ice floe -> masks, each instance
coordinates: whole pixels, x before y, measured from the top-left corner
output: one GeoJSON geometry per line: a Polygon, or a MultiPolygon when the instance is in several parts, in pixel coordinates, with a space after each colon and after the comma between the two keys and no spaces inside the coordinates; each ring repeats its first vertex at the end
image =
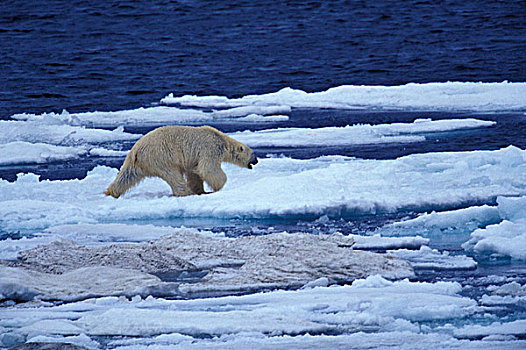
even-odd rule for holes
{"type": "Polygon", "coordinates": [[[502,336],[511,336],[515,339],[515,337],[524,337],[526,334],[526,320],[519,320],[506,323],[495,322],[492,324],[487,326],[477,325],[469,325],[455,331],[455,336],[459,338],[482,339],[492,339],[496,340],[501,339],[511,339],[508,337],[503,338],[502,336]],[[497,336],[501,336],[500,338],[495,337],[497,336]]]}
{"type": "MultiPolygon", "coordinates": [[[[113,336],[112,348],[140,348],[148,346],[187,346],[192,344],[226,348],[253,341],[257,348],[275,344],[294,344],[299,348],[306,345],[341,344],[352,336],[361,339],[358,344],[365,344],[364,332],[368,332],[367,337],[373,337],[366,343],[401,344],[407,343],[407,338],[428,340],[437,343],[436,335],[422,333],[419,323],[424,322],[449,322],[476,314],[480,310],[475,301],[460,295],[460,284],[449,282],[423,283],[404,280],[393,282],[378,276],[372,276],[365,279],[357,280],[351,285],[313,288],[296,291],[277,291],[240,296],[187,300],[168,300],[136,297],[129,299],[110,297],[86,300],[63,305],[37,308],[3,308],[0,312],[0,325],[10,337],[20,342],[38,337],[72,337],[85,335],[95,342],[98,336],[113,336]],[[307,334],[322,335],[314,337],[307,334]]],[[[445,344],[456,345],[463,344],[448,333],[440,335],[445,344]]],[[[518,334],[507,329],[505,334],[518,334]]],[[[463,338],[469,329],[465,329],[461,335],[463,338]]]]}
{"type": "Polygon", "coordinates": [[[95,147],[89,150],[89,154],[90,156],[99,157],[119,157],[124,158],[128,153],[128,151],[121,151],[111,150],[99,147],[95,147]]]}
{"type": "Polygon", "coordinates": [[[473,251],[480,254],[484,253],[500,255],[522,260],[526,260],[526,218],[513,222],[505,220],[498,224],[491,225],[483,229],[479,229],[473,232],[469,241],[462,245],[467,251],[473,251]]]}
{"type": "Polygon", "coordinates": [[[270,106],[275,105],[295,107],[352,109],[366,107],[371,108],[433,110],[465,110],[488,111],[521,110],[526,108],[526,83],[516,83],[504,82],[498,83],[448,82],[446,83],[434,83],[420,84],[412,83],[401,86],[338,86],[322,92],[307,93],[301,90],[286,88],[273,93],[258,95],[250,95],[239,98],[229,98],[222,96],[194,96],[188,95],[177,97],[171,94],[160,101],[165,104],[175,104],[200,107],[219,108],[247,106],[270,106]]]}
{"type": "Polygon", "coordinates": [[[500,197],[497,199],[499,214],[503,220],[501,222],[473,231],[469,240],[461,246],[465,249],[481,254],[490,254],[510,257],[514,259],[526,260],[526,196],[512,198],[500,197]]]}
{"type": "Polygon", "coordinates": [[[118,200],[104,196],[102,192],[115,177],[117,169],[98,166],[83,179],[57,181],[39,180],[38,176],[31,174],[20,175],[15,182],[0,180],[0,226],[3,231],[34,232],[56,225],[86,223],[123,222],[133,220],[167,220],[179,218],[235,218],[318,217],[323,214],[332,217],[351,217],[358,214],[410,210],[444,209],[475,203],[492,201],[498,196],[516,196],[526,194],[526,153],[514,146],[495,151],[452,152],[417,154],[390,160],[365,160],[336,156],[304,160],[285,158],[263,158],[252,171],[228,165],[224,167],[229,180],[222,190],[211,195],[176,198],[170,196],[169,186],[160,179],[147,179],[118,200]]]}
{"type": "Polygon", "coordinates": [[[403,248],[414,249],[418,249],[422,246],[429,243],[429,239],[418,236],[412,237],[385,237],[378,234],[367,236],[353,234],[347,235],[352,238],[356,242],[353,246],[354,249],[370,249],[381,250],[403,248]]]}
{"type": "Polygon", "coordinates": [[[20,252],[16,261],[6,262],[1,269],[0,284],[11,291],[14,284],[31,293],[35,290],[40,291],[39,298],[68,300],[80,298],[84,296],[152,293],[154,287],[165,292],[174,286],[166,286],[153,276],[147,277],[144,273],[158,274],[207,269],[206,276],[197,282],[178,285],[172,293],[181,294],[238,292],[263,289],[300,287],[314,280],[325,277],[330,283],[343,282],[378,274],[390,279],[398,279],[413,276],[412,267],[405,261],[376,253],[352,250],[353,239],[339,234],[323,235],[277,233],[261,236],[248,236],[235,239],[219,239],[192,232],[181,231],[175,234],[163,236],[159,239],[137,244],[113,244],[90,248],[68,240],[63,239],[20,252]],[[82,280],[83,275],[93,276],[98,281],[82,280]],[[146,288],[143,292],[139,287],[146,288]]]}
{"type": "Polygon", "coordinates": [[[21,121],[42,121],[50,119],[74,126],[100,127],[129,126],[133,125],[140,126],[158,125],[231,120],[238,122],[246,121],[251,122],[255,121],[260,122],[270,121],[272,122],[288,120],[288,116],[282,114],[290,112],[291,108],[287,106],[272,105],[274,106],[247,106],[221,110],[205,111],[194,109],[161,106],[128,110],[104,112],[94,111],[96,112],[71,113],[65,110],[61,113],[46,113],[39,115],[27,113],[17,114],[12,116],[13,119],[21,121]]]}
{"type": "Polygon", "coordinates": [[[446,251],[440,252],[436,249],[432,249],[426,246],[422,246],[419,250],[410,250],[406,249],[392,250],[387,252],[388,255],[400,258],[409,261],[415,269],[455,270],[469,270],[477,268],[477,262],[473,259],[464,255],[452,255],[446,251]]]}
{"type": "MultiPolygon", "coordinates": [[[[506,257],[519,260],[526,260],[526,201],[526,196],[510,197],[500,196],[496,198],[497,206],[482,205],[450,211],[424,213],[413,219],[405,220],[386,225],[376,231],[384,236],[395,235],[415,235],[420,234],[426,236],[441,234],[469,233],[471,238],[461,246],[467,251],[481,256],[506,257]]],[[[517,181],[516,177],[510,181],[517,181]]]]}
{"type": "Polygon", "coordinates": [[[458,230],[472,231],[477,228],[500,222],[502,219],[499,213],[499,209],[495,206],[484,205],[482,206],[475,206],[451,211],[424,213],[415,218],[397,222],[382,227],[379,231],[383,234],[401,235],[423,233],[443,233],[458,230]]]}
{"type": "Polygon", "coordinates": [[[107,149],[100,147],[94,147],[90,145],[72,146],[57,146],[52,144],[42,143],[33,143],[21,141],[17,141],[4,144],[0,144],[0,165],[40,164],[71,160],[87,156],[96,157],[125,157],[129,151],[119,151],[107,149]]]}
{"type": "Polygon", "coordinates": [[[248,116],[242,117],[237,118],[236,121],[247,122],[280,122],[287,121],[289,120],[289,116],[285,115],[278,115],[266,116],[258,114],[249,114],[248,116]]]}
{"type": "MultiPolygon", "coordinates": [[[[0,271],[0,345],[5,347],[30,342],[71,342],[80,346],[122,349],[223,348],[348,348],[350,343],[359,348],[383,347],[408,348],[427,346],[457,349],[524,348],[523,320],[505,319],[486,314],[490,310],[524,305],[524,281],[500,276],[489,277],[481,298],[469,296],[469,288],[453,282],[428,283],[390,280],[412,276],[412,269],[474,269],[480,257],[488,254],[523,259],[526,174],[526,152],[512,146],[496,151],[450,152],[413,155],[391,160],[365,160],[336,156],[304,160],[285,158],[263,158],[251,172],[228,165],[224,167],[229,179],[224,189],[212,195],[173,199],[165,182],[150,178],[118,200],[101,195],[116,173],[116,169],[98,166],[83,179],[58,181],[40,180],[36,174],[20,174],[15,182],[0,180],[0,231],[4,234],[34,236],[0,241],[0,258],[19,261],[3,262],[0,271]],[[386,226],[371,236],[318,235],[277,233],[264,236],[229,239],[211,232],[161,226],[132,224],[145,222],[176,226],[182,218],[216,219],[323,218],[346,218],[364,214],[406,211],[430,211],[414,219],[386,226]],[[465,247],[470,257],[428,247],[431,232],[447,233],[459,229],[472,234],[465,247]],[[249,295],[186,300],[166,300],[161,298],[192,298],[246,293],[263,290],[270,292],[249,295]],[[191,281],[177,279],[177,272],[197,271],[201,277],[191,281]],[[56,306],[46,300],[61,300],[69,303],[56,306]],[[338,286],[333,283],[354,281],[352,285],[338,286]],[[389,250],[380,254],[360,250],[389,250]],[[28,301],[14,306],[9,300],[28,301]],[[450,211],[440,211],[465,206],[471,207],[450,211]],[[496,201],[497,206],[479,205],[496,201]]],[[[67,147],[85,147],[86,154],[123,156],[124,152],[92,147],[89,140],[80,138],[67,147]]],[[[434,121],[422,120],[407,126],[417,134],[416,128],[434,121]]],[[[410,132],[388,128],[384,133],[410,132]]]]}
{"type": "Polygon", "coordinates": [[[64,161],[81,157],[87,153],[87,149],[84,147],[57,146],[43,143],[32,143],[20,141],[15,141],[4,144],[0,144],[0,165],[47,163],[58,161],[64,161]]]}
{"type": "Polygon", "coordinates": [[[356,125],[341,127],[329,127],[313,129],[305,128],[291,128],[269,129],[261,131],[245,131],[229,134],[234,138],[253,147],[286,147],[309,146],[372,144],[391,143],[401,143],[420,142],[426,139],[422,134],[427,133],[448,131],[493,126],[495,122],[467,118],[469,119],[436,120],[426,119],[418,119],[411,123],[398,123],[374,125],[356,125]]]}
{"type": "Polygon", "coordinates": [[[484,305],[526,305],[526,284],[522,285],[515,281],[498,286],[492,285],[487,287],[488,294],[483,295],[480,302],[484,305]]]}
{"type": "MultiPolygon", "coordinates": [[[[124,132],[122,126],[112,131],[100,129],[89,129],[83,126],[72,126],[63,123],[79,120],[70,116],[59,118],[60,115],[47,114],[24,121],[4,121],[0,127],[8,131],[0,136],[0,148],[6,151],[0,153],[0,165],[34,163],[39,163],[78,158],[86,155],[98,157],[124,157],[128,151],[107,149],[96,145],[119,141],[135,141],[143,135],[124,132]]],[[[343,127],[331,127],[315,129],[295,128],[272,129],[253,132],[249,131],[230,133],[232,137],[253,147],[284,147],[305,146],[373,144],[422,142],[426,140],[426,133],[450,131],[472,128],[488,127],[494,125],[493,121],[469,119],[442,120],[418,119],[411,123],[401,123],[374,125],[355,125],[343,127]]],[[[261,119],[256,115],[252,114],[242,118],[256,122],[261,119]]],[[[247,107],[238,107],[242,109],[238,113],[242,113],[247,107]]],[[[279,116],[263,118],[274,118],[279,121],[279,116]]]]}
{"type": "Polygon", "coordinates": [[[50,115],[28,121],[0,121],[0,128],[2,132],[0,136],[0,165],[29,164],[37,164],[75,159],[88,155],[101,157],[126,155],[127,152],[117,151],[94,146],[94,145],[120,141],[133,141],[138,139],[141,135],[124,132],[122,126],[114,130],[90,129],[80,126],[73,126],[66,124],[69,120],[63,120],[50,115]]]}
{"type": "Polygon", "coordinates": [[[43,143],[64,146],[73,146],[81,144],[93,144],[109,142],[137,140],[141,135],[124,132],[123,127],[119,127],[113,130],[91,129],[80,126],[72,126],[67,124],[68,120],[60,119],[53,115],[47,115],[42,117],[31,119],[27,121],[0,121],[0,128],[2,132],[0,135],[0,144],[4,144],[17,141],[33,143],[43,143]]]}
{"type": "Polygon", "coordinates": [[[316,349],[323,349],[346,350],[350,348],[355,349],[390,349],[411,350],[436,347],[443,349],[493,350],[497,344],[500,348],[521,350],[524,343],[502,339],[498,344],[493,341],[477,341],[459,340],[445,334],[434,334],[414,333],[406,331],[382,332],[373,333],[360,331],[355,333],[340,335],[315,335],[281,336],[267,337],[258,333],[246,333],[201,340],[197,342],[176,334],[172,338],[161,336],[144,339],[129,339],[112,341],[110,345],[119,350],[144,350],[197,349],[208,348],[220,350],[233,349],[289,349],[293,350],[316,349]]]}
{"type": "Polygon", "coordinates": [[[521,285],[518,283],[514,281],[500,286],[492,286],[488,287],[488,289],[492,294],[501,295],[521,296],[526,296],[526,283],[525,285],[521,285]]]}

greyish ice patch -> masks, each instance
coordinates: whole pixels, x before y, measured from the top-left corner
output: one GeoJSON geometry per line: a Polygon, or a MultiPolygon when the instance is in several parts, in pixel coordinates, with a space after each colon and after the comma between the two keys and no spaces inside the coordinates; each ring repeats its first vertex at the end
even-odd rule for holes
{"type": "Polygon", "coordinates": [[[0,241],[0,259],[7,260],[15,260],[21,251],[35,248],[40,245],[44,245],[62,239],[69,240],[88,247],[96,247],[118,243],[137,243],[157,239],[164,235],[171,234],[182,231],[198,233],[202,235],[213,237],[224,237],[223,233],[214,233],[210,231],[181,227],[161,226],[114,223],[106,223],[104,224],[76,224],[52,226],[40,232],[36,232],[30,237],[22,237],[19,239],[8,238],[0,241]]]}
{"type": "Polygon", "coordinates": [[[414,276],[410,265],[403,260],[370,252],[352,250],[353,239],[339,234],[323,235],[275,233],[263,236],[248,236],[235,239],[218,239],[195,233],[182,231],[175,234],[164,236],[156,240],[134,244],[114,244],[90,248],[68,240],[61,240],[20,252],[17,260],[3,263],[0,286],[8,286],[11,290],[13,284],[19,285],[21,290],[38,290],[40,299],[51,299],[72,300],[95,295],[113,295],[150,293],[152,289],[175,288],[171,293],[189,296],[198,293],[232,293],[273,288],[296,288],[319,278],[327,278],[330,283],[349,281],[371,275],[381,275],[392,280],[414,276]],[[148,279],[143,273],[156,274],[196,270],[207,269],[206,276],[195,283],[183,283],[174,287],[152,277],[148,279]],[[82,274],[88,274],[90,268],[95,282],[90,288],[91,281],[82,281],[82,274]],[[114,274],[124,276],[114,280],[110,277],[114,274]],[[120,273],[122,269],[128,270],[126,274],[120,273]]]}
{"type": "Polygon", "coordinates": [[[53,300],[70,301],[86,299],[92,297],[112,295],[135,295],[151,286],[163,284],[156,276],[135,270],[103,266],[96,266],[84,267],[59,274],[54,274],[17,267],[0,266],[0,293],[3,299],[9,299],[17,301],[29,301],[36,297],[40,300],[53,300]],[[20,290],[18,294],[13,293],[20,290]]]}
{"type": "MultiPolygon", "coordinates": [[[[53,226],[42,231],[35,233],[30,237],[22,237],[18,239],[8,238],[0,241],[0,259],[7,260],[16,260],[19,252],[60,240],[69,240],[88,247],[98,247],[118,243],[137,243],[157,239],[164,235],[182,232],[190,232],[210,237],[225,238],[223,231],[219,233],[206,230],[180,227],[128,224],[114,223],[107,223],[103,224],[77,224],[53,226]]],[[[379,250],[407,248],[408,249],[418,249],[429,242],[429,239],[418,237],[382,237],[378,235],[368,236],[352,235],[346,235],[354,241],[353,249],[366,250],[379,250]]],[[[259,233],[267,233],[263,231],[259,233]]]]}

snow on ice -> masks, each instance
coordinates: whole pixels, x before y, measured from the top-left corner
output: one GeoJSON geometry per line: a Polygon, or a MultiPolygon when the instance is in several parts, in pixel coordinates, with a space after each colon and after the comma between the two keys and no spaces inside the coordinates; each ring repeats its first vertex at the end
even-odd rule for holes
{"type": "MultiPolygon", "coordinates": [[[[383,235],[403,235],[414,234],[428,235],[440,232],[444,234],[456,230],[461,230],[471,232],[470,239],[462,245],[465,250],[480,255],[490,255],[496,257],[506,257],[518,260],[526,260],[526,195],[514,197],[508,197],[500,196],[496,198],[497,206],[477,206],[451,211],[425,213],[415,218],[390,224],[377,231],[383,235]]],[[[509,181],[515,181],[515,177],[509,181]]]]}
{"type": "Polygon", "coordinates": [[[27,164],[43,163],[76,159],[87,155],[96,156],[123,156],[125,153],[94,146],[98,144],[119,141],[136,141],[141,135],[124,132],[121,126],[114,130],[90,129],[80,126],[72,126],[65,123],[70,121],[49,115],[29,121],[0,121],[0,128],[2,132],[0,136],[0,165],[27,164]]]}
{"type": "Polygon", "coordinates": [[[401,86],[339,86],[322,92],[308,93],[301,90],[286,88],[274,93],[259,95],[251,95],[232,99],[222,96],[188,96],[176,97],[171,94],[160,101],[165,104],[178,104],[187,106],[217,108],[224,108],[246,106],[264,106],[283,105],[292,107],[353,109],[366,107],[373,108],[427,110],[457,110],[498,111],[522,109],[526,108],[526,83],[514,83],[506,82],[496,83],[449,82],[445,83],[434,83],[420,84],[412,83],[401,86]]]}
{"type": "Polygon", "coordinates": [[[18,141],[33,143],[43,143],[64,146],[69,146],[83,144],[93,144],[118,141],[137,140],[141,135],[124,132],[123,127],[119,127],[111,131],[100,129],[91,129],[80,126],[76,126],[68,125],[66,120],[57,117],[52,115],[46,115],[41,117],[32,119],[27,121],[0,121],[0,128],[2,132],[0,135],[0,144],[18,141]]]}
{"type": "MultiPolygon", "coordinates": [[[[374,348],[523,349],[526,329],[524,319],[497,317],[494,310],[525,305],[526,281],[507,276],[468,277],[465,282],[415,282],[413,270],[475,270],[487,257],[526,261],[526,151],[510,146],[499,150],[416,154],[390,160],[365,160],[335,155],[305,160],[282,157],[261,159],[254,172],[225,164],[228,182],[220,192],[204,196],[172,198],[168,185],[158,179],[147,179],[118,200],[102,195],[118,170],[98,165],[83,179],[46,181],[33,174],[19,174],[16,182],[0,181],[0,234],[18,236],[0,241],[0,348],[31,342],[67,342],[90,348],[136,349],[327,348],[374,348]],[[415,218],[390,224],[366,235],[281,233],[233,238],[209,231],[180,227],[180,219],[216,220],[245,219],[342,219],[370,213],[425,213],[415,218]],[[462,231],[464,252],[431,249],[433,239],[462,231]],[[178,279],[179,273],[196,274],[196,279],[178,279]]],[[[0,164],[37,163],[91,156],[124,156],[127,152],[111,148],[108,142],[132,142],[142,135],[126,133],[121,126],[113,131],[88,128],[127,125],[146,126],[217,121],[254,122],[283,122],[294,108],[373,108],[377,109],[506,111],[526,108],[526,83],[414,83],[396,87],[370,86],[342,86],[314,94],[288,88],[275,93],[231,99],[218,96],[169,96],[161,102],[174,105],[113,112],[26,114],[14,115],[15,121],[1,121],[0,164]]],[[[494,122],[471,119],[441,120],[418,119],[413,123],[403,123],[305,129],[285,128],[230,134],[253,147],[287,147],[338,144],[424,141],[429,133],[493,126],[494,122]]]]}
{"type": "MultiPolygon", "coordinates": [[[[0,164],[42,163],[48,161],[79,158],[86,155],[102,157],[121,157],[126,155],[127,151],[117,151],[98,146],[96,144],[118,141],[135,141],[143,135],[124,132],[121,126],[112,131],[100,129],[90,129],[83,126],[72,126],[63,123],[79,120],[68,115],[68,119],[62,115],[45,114],[25,121],[0,121],[1,125],[7,132],[0,136],[0,148],[6,151],[0,153],[0,164]]],[[[237,140],[253,147],[294,146],[313,146],[329,144],[336,145],[422,142],[426,140],[424,133],[440,132],[493,126],[495,122],[467,118],[463,119],[443,120],[418,119],[413,123],[401,123],[374,125],[356,125],[344,127],[331,127],[315,129],[290,128],[286,129],[274,129],[252,132],[248,131],[228,134],[237,140]]],[[[85,119],[97,124],[105,124],[104,119],[97,119],[97,114],[85,119]]],[[[110,112],[114,114],[122,113],[125,119],[130,111],[110,112]]],[[[253,115],[248,115],[246,120],[259,120],[253,115]]],[[[147,112],[141,122],[147,120],[147,112]]],[[[138,111],[137,118],[141,118],[138,111]]]]}
{"type": "MultiPolygon", "coordinates": [[[[263,346],[269,342],[297,342],[298,348],[303,344],[321,344],[346,341],[352,332],[358,329],[377,332],[368,343],[381,342],[386,337],[396,344],[406,337],[426,338],[426,334],[420,333],[420,322],[449,322],[482,312],[474,300],[460,296],[460,284],[449,282],[421,283],[404,280],[395,282],[389,281],[379,276],[372,276],[345,286],[319,287],[295,291],[277,291],[240,296],[185,300],[170,300],[134,297],[130,300],[116,297],[97,298],[56,306],[0,310],[1,327],[8,327],[11,338],[18,337],[23,340],[41,337],[87,336],[95,341],[93,337],[104,336],[143,337],[115,339],[114,348],[140,348],[148,346],[188,346],[197,338],[210,338],[204,341],[208,345],[228,348],[241,341],[248,342],[252,341],[263,346]],[[302,335],[328,333],[334,336],[314,339],[302,335]]],[[[457,346],[463,343],[450,333],[442,334],[442,344],[457,346]]],[[[503,329],[507,335],[511,332],[507,329],[503,329]]]]}
{"type": "Polygon", "coordinates": [[[0,199],[4,204],[0,209],[0,221],[3,231],[35,232],[56,225],[84,223],[121,222],[135,220],[165,220],[183,217],[220,218],[235,218],[318,217],[325,214],[331,217],[347,217],[358,214],[412,210],[424,211],[428,208],[452,208],[472,203],[492,201],[499,196],[518,196],[526,194],[526,152],[512,146],[496,151],[452,152],[416,154],[392,160],[364,160],[335,156],[304,160],[285,158],[262,158],[254,172],[228,165],[224,167],[229,179],[222,191],[210,195],[173,198],[166,183],[159,179],[147,179],[118,200],[104,196],[102,192],[115,177],[117,169],[98,166],[83,179],[57,181],[41,180],[34,174],[20,175],[15,182],[0,180],[0,199]]]}
{"type": "Polygon", "coordinates": [[[111,127],[123,125],[137,125],[144,126],[183,123],[206,122],[229,120],[254,122],[253,121],[261,122],[270,121],[287,121],[289,117],[282,114],[287,113],[292,109],[288,106],[275,106],[249,106],[209,112],[193,109],[181,109],[173,107],[161,106],[129,110],[105,112],[98,112],[70,113],[64,110],[61,114],[55,113],[45,113],[41,115],[30,114],[26,113],[13,115],[12,118],[21,121],[45,120],[50,118],[54,120],[58,120],[66,124],[76,126],[99,127],[111,127]],[[272,115],[276,113],[280,114],[278,116],[272,115]]]}
{"type": "Polygon", "coordinates": [[[398,123],[374,125],[355,125],[343,127],[328,127],[315,129],[301,128],[291,128],[269,129],[261,131],[246,131],[229,134],[234,138],[253,147],[284,147],[338,145],[373,144],[388,143],[405,143],[425,141],[426,137],[420,134],[493,126],[496,122],[471,119],[463,119],[443,120],[433,121],[429,119],[418,119],[411,123],[398,123]]]}
{"type": "Polygon", "coordinates": [[[57,161],[62,161],[79,158],[87,153],[87,150],[83,147],[76,147],[58,146],[42,143],[31,143],[20,141],[15,141],[4,144],[0,144],[0,165],[47,163],[57,161]]]}

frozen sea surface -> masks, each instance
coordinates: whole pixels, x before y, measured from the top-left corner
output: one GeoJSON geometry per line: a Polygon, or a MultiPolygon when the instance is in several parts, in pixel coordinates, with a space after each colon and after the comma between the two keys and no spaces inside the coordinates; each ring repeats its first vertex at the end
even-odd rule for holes
{"type": "MultiPolygon", "coordinates": [[[[176,100],[179,105],[110,112],[19,114],[2,124],[8,132],[2,135],[0,147],[4,148],[0,185],[0,296],[0,340],[3,347],[29,342],[67,342],[90,348],[135,349],[201,348],[349,348],[420,348],[424,345],[450,349],[523,348],[525,336],[526,240],[525,234],[526,158],[524,139],[524,107],[506,93],[523,95],[524,86],[505,83],[482,85],[446,84],[400,87],[400,100],[411,101],[405,94],[422,97],[422,88],[473,97],[469,110],[456,111],[458,103],[427,105],[430,111],[400,110],[342,109],[346,94],[337,94],[321,104],[318,95],[300,94],[308,109],[280,93],[231,100],[214,96],[176,100]],[[117,200],[101,194],[117,174],[117,168],[134,141],[159,124],[200,124],[208,122],[253,147],[261,161],[252,171],[225,164],[228,181],[222,190],[211,195],[173,198],[168,185],[159,179],[147,179],[117,200]],[[197,101],[199,105],[183,106],[182,100],[197,101]],[[80,175],[67,169],[84,168],[80,175]],[[484,90],[479,99],[473,87],[484,90]]],[[[327,96],[350,87],[327,90],[327,96]]]]}
{"type": "Polygon", "coordinates": [[[103,2],[94,0],[53,2],[3,0],[0,9],[0,347],[49,343],[71,343],[91,349],[350,349],[496,349],[524,349],[526,345],[525,177],[526,123],[526,24],[522,0],[406,1],[394,3],[386,1],[193,1],[103,2]],[[167,184],[150,178],[118,200],[102,196],[135,141],[153,128],[165,124],[211,125],[251,145],[261,162],[251,171],[225,165],[228,181],[223,191],[203,197],[172,198],[167,184]]]}

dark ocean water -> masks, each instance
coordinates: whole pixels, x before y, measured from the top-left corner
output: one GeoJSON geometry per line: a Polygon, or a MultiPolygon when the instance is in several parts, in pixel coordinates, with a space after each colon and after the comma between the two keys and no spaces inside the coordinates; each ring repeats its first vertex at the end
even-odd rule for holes
{"type": "Polygon", "coordinates": [[[345,84],[398,85],[410,82],[477,81],[526,81],[526,3],[521,0],[492,1],[488,0],[440,1],[411,0],[403,1],[242,1],[96,1],[92,0],[52,1],[2,0],[0,6],[0,119],[22,112],[39,113],[66,109],[71,112],[130,109],[155,103],[168,94],[218,94],[232,97],[274,91],[288,86],[309,91],[318,91],[345,84]]]}

